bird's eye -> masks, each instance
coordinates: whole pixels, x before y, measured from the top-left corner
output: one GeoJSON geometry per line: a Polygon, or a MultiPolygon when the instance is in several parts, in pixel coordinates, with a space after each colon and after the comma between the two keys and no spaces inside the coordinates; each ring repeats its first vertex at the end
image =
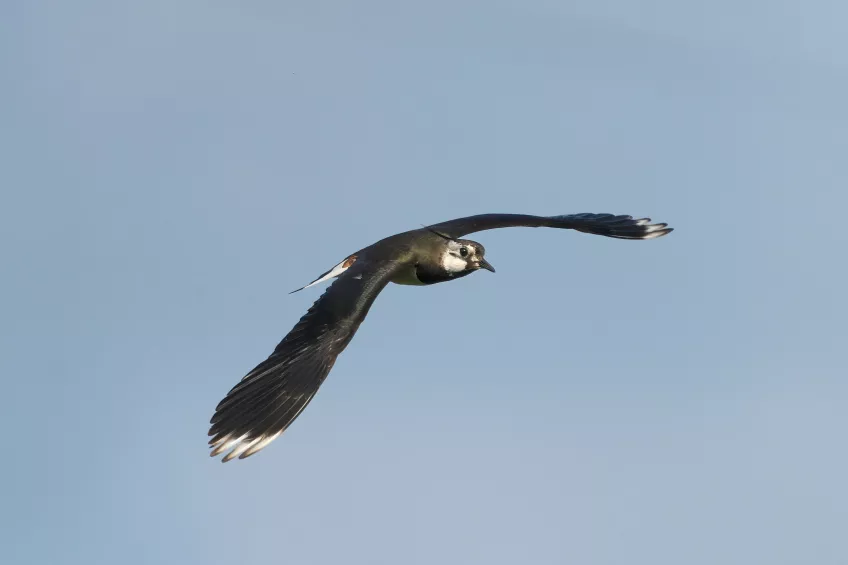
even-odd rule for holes
{"type": "Polygon", "coordinates": [[[461,247],[459,251],[461,256],[465,258],[468,254],[468,248],[463,246],[464,247],[461,247]]]}

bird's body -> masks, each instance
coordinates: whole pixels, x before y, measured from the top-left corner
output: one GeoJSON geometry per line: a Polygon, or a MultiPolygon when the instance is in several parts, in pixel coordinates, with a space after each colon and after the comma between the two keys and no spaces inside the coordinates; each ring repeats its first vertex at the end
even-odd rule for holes
{"type": "Polygon", "coordinates": [[[326,377],[338,356],[350,342],[380,291],[389,283],[420,286],[440,283],[463,277],[480,269],[495,270],[484,258],[485,248],[477,242],[457,238],[469,233],[504,227],[550,227],[574,230],[621,239],[653,239],[673,231],[664,224],[650,224],[648,218],[635,220],[630,216],[616,216],[609,214],[581,214],[548,217],[512,214],[485,214],[450,221],[390,236],[350,255],[303,289],[333,278],[337,279],[283,339],[272,354],[244,377],[217,406],[209,433],[213,457],[229,450],[223,461],[247,457],[262,449],[282,433],[309,403],[326,377]]]}

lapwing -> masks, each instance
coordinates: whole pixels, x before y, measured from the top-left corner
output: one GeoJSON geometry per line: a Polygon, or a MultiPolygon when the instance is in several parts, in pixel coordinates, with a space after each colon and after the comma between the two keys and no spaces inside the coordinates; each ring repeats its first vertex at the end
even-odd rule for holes
{"type": "Polygon", "coordinates": [[[673,230],[664,223],[651,224],[650,218],[636,219],[628,215],[582,213],[549,217],[518,214],[483,214],[448,221],[393,235],[352,254],[296,292],[331,279],[336,279],[277,346],[271,355],[243,377],[216,407],[209,432],[213,458],[226,452],[222,462],[248,457],[260,451],[285,431],[315,396],[339,355],[350,342],[381,290],[390,282],[406,285],[429,285],[458,279],[480,270],[496,271],[485,258],[485,249],[481,244],[461,237],[475,232],[506,227],[545,227],[567,229],[619,239],[644,240],[662,237],[673,230]]]}

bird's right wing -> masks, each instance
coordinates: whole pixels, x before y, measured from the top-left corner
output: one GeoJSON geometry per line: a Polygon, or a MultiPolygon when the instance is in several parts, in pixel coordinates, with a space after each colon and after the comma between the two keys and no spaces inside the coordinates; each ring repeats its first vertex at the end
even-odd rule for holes
{"type": "Polygon", "coordinates": [[[261,450],[282,433],[310,402],[331,369],[336,359],[353,337],[379,293],[388,283],[396,271],[404,266],[404,261],[370,260],[365,256],[358,259],[341,274],[276,347],[275,351],[234,386],[216,408],[209,432],[213,457],[229,450],[223,461],[247,457],[261,450]]]}
{"type": "Polygon", "coordinates": [[[663,236],[672,231],[665,223],[651,224],[650,218],[635,219],[628,215],[582,213],[556,216],[540,216],[520,214],[484,214],[456,219],[429,226],[430,229],[454,238],[458,238],[468,234],[486,230],[510,227],[545,227],[576,230],[587,233],[622,239],[650,239],[663,236]]]}

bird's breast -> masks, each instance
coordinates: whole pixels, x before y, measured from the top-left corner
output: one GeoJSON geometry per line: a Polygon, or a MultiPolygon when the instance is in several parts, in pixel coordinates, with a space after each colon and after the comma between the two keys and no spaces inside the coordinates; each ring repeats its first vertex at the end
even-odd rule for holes
{"type": "Polygon", "coordinates": [[[391,279],[391,282],[402,285],[411,285],[420,286],[428,283],[423,282],[418,278],[417,265],[412,264],[401,270],[395,277],[391,279]]]}

